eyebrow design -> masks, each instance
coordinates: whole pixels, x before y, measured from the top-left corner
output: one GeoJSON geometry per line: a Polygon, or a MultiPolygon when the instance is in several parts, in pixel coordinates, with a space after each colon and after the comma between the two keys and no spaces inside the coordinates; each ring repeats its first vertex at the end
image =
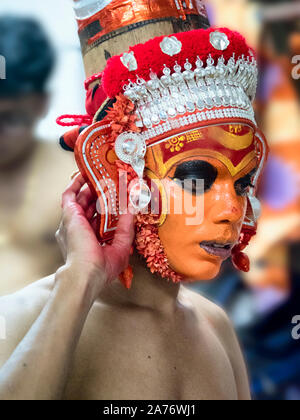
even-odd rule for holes
{"type": "MultiPolygon", "coordinates": [[[[193,194],[197,194],[197,180],[204,180],[204,192],[208,191],[212,186],[216,179],[218,175],[217,169],[212,165],[206,161],[198,160],[194,160],[192,161],[187,161],[182,163],[177,166],[174,176],[172,179],[183,187],[183,186],[187,189],[193,194]],[[190,180],[193,182],[190,182],[183,184],[185,180],[190,180]]],[[[202,187],[201,190],[202,193],[202,187]]]]}

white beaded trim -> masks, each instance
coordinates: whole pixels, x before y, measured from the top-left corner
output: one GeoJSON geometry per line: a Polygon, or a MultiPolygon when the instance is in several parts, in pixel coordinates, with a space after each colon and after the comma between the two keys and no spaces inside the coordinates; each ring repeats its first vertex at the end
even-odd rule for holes
{"type": "Polygon", "coordinates": [[[214,110],[202,112],[198,112],[194,114],[182,117],[178,119],[168,121],[160,125],[147,130],[141,134],[141,135],[146,142],[160,135],[165,134],[175,129],[181,128],[194,123],[212,120],[216,119],[239,118],[245,119],[250,121],[256,125],[253,109],[251,113],[251,111],[247,111],[235,108],[228,108],[224,109],[214,110]]]}
{"type": "Polygon", "coordinates": [[[151,128],[178,116],[188,113],[192,113],[196,110],[201,111],[208,109],[227,107],[240,109],[251,112],[257,84],[257,65],[254,57],[241,57],[236,59],[234,53],[226,65],[223,55],[216,63],[209,54],[205,67],[199,56],[194,66],[187,60],[184,66],[184,71],[177,63],[172,70],[165,66],[163,70],[163,76],[159,77],[154,73],[150,72],[149,81],[137,77],[136,83],[130,82],[124,86],[124,95],[130,99],[136,106],[136,114],[138,118],[137,125],[141,127],[151,128]]]}
{"type": "Polygon", "coordinates": [[[119,213],[119,204],[117,200],[117,192],[116,187],[113,181],[110,177],[109,174],[98,158],[101,148],[107,141],[107,136],[101,134],[101,131],[110,127],[110,125],[106,125],[101,127],[96,128],[89,133],[82,146],[82,154],[87,168],[97,186],[97,188],[101,195],[103,200],[105,211],[105,220],[104,231],[105,233],[116,230],[113,228],[108,228],[108,213],[109,215],[108,202],[109,204],[108,195],[109,195],[111,206],[112,219],[112,223],[116,223],[119,219],[118,215],[119,213]],[[104,192],[103,187],[98,179],[95,175],[94,170],[91,168],[87,158],[87,154],[91,157],[94,167],[100,175],[108,191],[108,194],[104,192]],[[87,151],[87,147],[90,139],[96,132],[99,138],[101,136],[101,140],[95,139],[90,146],[90,152],[87,151]]]}

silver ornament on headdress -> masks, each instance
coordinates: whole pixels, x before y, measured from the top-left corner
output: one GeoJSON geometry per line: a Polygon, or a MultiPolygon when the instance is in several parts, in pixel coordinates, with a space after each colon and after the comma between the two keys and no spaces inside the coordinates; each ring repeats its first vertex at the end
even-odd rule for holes
{"type": "Polygon", "coordinates": [[[226,34],[222,32],[218,31],[213,31],[215,32],[210,33],[210,42],[213,47],[218,50],[223,51],[227,49],[230,43],[230,42],[226,34]]]}
{"type": "Polygon", "coordinates": [[[257,66],[254,56],[250,59],[242,56],[236,59],[234,52],[226,63],[223,55],[215,61],[210,54],[206,60],[206,68],[199,56],[194,64],[187,60],[184,66],[184,71],[177,61],[172,72],[170,68],[166,66],[162,69],[163,75],[159,78],[155,73],[151,72],[149,81],[144,83],[142,89],[139,82],[124,86],[124,94],[135,104],[140,125],[148,128],[143,134],[145,141],[176,128],[184,127],[186,119],[192,123],[215,119],[236,117],[250,120],[255,123],[254,112],[251,103],[255,95],[257,83],[257,66]],[[177,117],[186,113],[192,113],[196,110],[198,111],[198,115],[190,115],[172,121],[177,117]]]}
{"type": "Polygon", "coordinates": [[[160,44],[160,47],[163,53],[169,55],[169,56],[173,56],[181,52],[182,47],[182,43],[174,36],[170,37],[165,37],[160,44]]]}
{"type": "Polygon", "coordinates": [[[136,71],[138,68],[137,61],[134,55],[134,52],[132,51],[128,53],[124,53],[120,58],[121,61],[124,66],[130,71],[136,71]]]}

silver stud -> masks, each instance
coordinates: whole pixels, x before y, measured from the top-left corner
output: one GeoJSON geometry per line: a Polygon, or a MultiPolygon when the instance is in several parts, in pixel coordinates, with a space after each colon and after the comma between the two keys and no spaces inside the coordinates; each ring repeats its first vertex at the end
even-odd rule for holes
{"type": "Polygon", "coordinates": [[[170,56],[173,56],[181,52],[182,48],[182,43],[174,36],[170,37],[165,37],[160,44],[160,47],[163,53],[170,56]]]}
{"type": "Polygon", "coordinates": [[[222,32],[218,31],[215,31],[210,34],[210,42],[213,47],[217,50],[219,50],[223,51],[227,49],[230,43],[230,42],[226,34],[222,32]]]}
{"type": "Polygon", "coordinates": [[[144,157],[146,152],[146,146],[145,142],[141,136],[136,133],[130,132],[120,134],[115,143],[115,151],[119,159],[126,163],[131,164],[132,160],[137,156],[140,157],[144,157]]]}
{"type": "Polygon", "coordinates": [[[129,71],[133,71],[137,70],[138,67],[136,57],[135,59],[134,53],[132,50],[131,52],[123,54],[120,59],[122,63],[129,71]]]}
{"type": "Polygon", "coordinates": [[[132,205],[137,209],[141,211],[150,203],[151,199],[151,192],[148,186],[144,180],[140,179],[139,179],[137,183],[136,183],[132,186],[129,194],[129,198],[132,205]]]}

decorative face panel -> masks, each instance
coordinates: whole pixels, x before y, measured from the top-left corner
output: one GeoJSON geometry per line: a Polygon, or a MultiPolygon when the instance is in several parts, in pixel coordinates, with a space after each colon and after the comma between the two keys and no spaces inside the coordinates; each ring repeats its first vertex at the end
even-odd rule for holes
{"type": "MultiPolygon", "coordinates": [[[[147,148],[145,160],[146,164],[145,174],[148,179],[148,183],[152,182],[152,187],[158,184],[158,181],[169,177],[181,161],[187,161],[191,159],[206,160],[212,159],[222,163],[232,178],[238,177],[253,162],[260,162],[260,149],[258,140],[254,135],[253,129],[249,125],[235,124],[228,124],[192,130],[174,137],[161,141],[147,148]]],[[[87,129],[81,136],[76,146],[76,155],[78,164],[83,173],[98,195],[99,199],[99,206],[102,215],[100,224],[101,230],[101,236],[104,241],[112,238],[112,233],[117,223],[120,206],[125,207],[124,198],[120,201],[120,172],[117,164],[118,160],[108,136],[109,128],[97,123],[87,129]]],[[[160,223],[162,226],[166,215],[164,199],[164,194],[160,186],[161,193],[159,197],[162,207],[159,211],[161,215],[160,223]]],[[[202,170],[198,175],[203,175],[205,182],[205,174],[202,170]]],[[[255,174],[256,179],[260,171],[255,174]]],[[[132,178],[137,175],[132,174],[132,178]]]]}
{"type": "Polygon", "coordinates": [[[240,124],[229,124],[209,127],[193,130],[163,141],[149,148],[146,155],[146,174],[159,189],[161,206],[158,233],[171,268],[188,281],[214,278],[217,275],[222,262],[230,256],[233,248],[238,242],[246,214],[251,212],[248,194],[255,187],[253,183],[259,169],[259,160],[257,154],[257,144],[252,127],[240,124]]]}

